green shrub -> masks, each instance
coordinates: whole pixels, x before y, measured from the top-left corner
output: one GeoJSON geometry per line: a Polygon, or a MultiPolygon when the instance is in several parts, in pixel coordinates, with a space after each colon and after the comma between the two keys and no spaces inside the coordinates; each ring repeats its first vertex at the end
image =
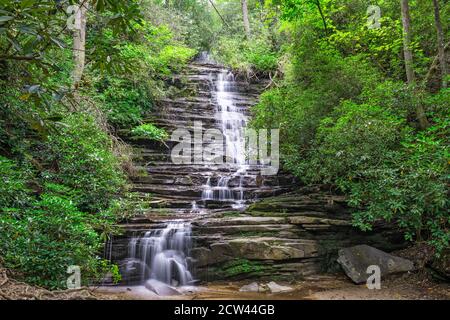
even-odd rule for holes
{"type": "Polygon", "coordinates": [[[420,102],[419,98],[415,95],[414,88],[406,86],[403,82],[395,81],[386,81],[379,84],[374,87],[370,86],[366,87],[359,98],[359,100],[365,103],[378,106],[396,116],[405,119],[415,110],[415,106],[420,102]]]}
{"type": "Polygon", "coordinates": [[[20,277],[29,283],[51,288],[65,288],[67,276],[67,268],[72,265],[77,265],[81,268],[83,284],[89,284],[100,279],[107,272],[112,272],[117,280],[116,268],[100,258],[101,249],[108,234],[118,231],[114,225],[124,212],[117,213],[126,209],[119,197],[123,192],[125,180],[117,160],[111,151],[111,140],[106,133],[99,128],[92,116],[81,114],[71,114],[48,137],[33,148],[27,150],[24,158],[32,160],[33,164],[44,167],[42,172],[29,170],[30,165],[23,161],[20,163],[0,156],[0,171],[2,178],[0,189],[0,256],[3,266],[12,270],[20,277]]]}
{"type": "Polygon", "coordinates": [[[153,105],[151,93],[147,83],[143,82],[135,84],[129,80],[112,77],[104,77],[102,81],[97,84],[97,89],[100,93],[96,95],[100,102],[100,107],[105,113],[110,124],[117,128],[129,128],[138,124],[141,120],[144,113],[150,111],[153,105]]]}
{"type": "Polygon", "coordinates": [[[396,152],[403,138],[408,132],[403,121],[377,106],[360,105],[350,102],[344,102],[336,112],[336,119],[329,117],[322,120],[317,132],[316,143],[311,154],[307,175],[313,180],[322,180],[328,183],[337,181],[340,186],[345,187],[347,182],[360,179],[361,173],[381,165],[389,152],[396,152]]]}
{"type": "Polygon", "coordinates": [[[327,118],[322,121],[314,150],[305,164],[306,182],[325,182],[334,184],[349,195],[349,204],[357,209],[354,215],[354,225],[364,230],[370,230],[375,222],[382,219],[391,222],[395,222],[405,233],[406,240],[428,240],[437,250],[438,254],[448,247],[450,238],[449,227],[449,201],[447,195],[449,150],[446,141],[449,125],[448,120],[439,122],[424,132],[417,134],[402,120],[392,115],[383,108],[346,102],[339,110],[335,119],[327,118]]]}
{"type": "Polygon", "coordinates": [[[103,72],[94,71],[91,75],[94,81],[95,95],[100,105],[100,109],[106,113],[109,123],[117,128],[130,128],[139,124],[146,113],[150,112],[157,98],[165,95],[168,90],[168,80],[175,71],[180,71],[191,59],[197,52],[177,41],[169,28],[165,25],[155,26],[144,20],[141,25],[135,24],[136,33],[135,38],[118,41],[113,35],[111,30],[103,31],[103,37],[96,38],[106,47],[113,47],[117,52],[118,60],[124,67],[107,74],[103,72]]]}
{"type": "Polygon", "coordinates": [[[196,52],[195,50],[179,45],[167,45],[160,51],[159,56],[154,58],[153,63],[158,66],[157,71],[160,76],[169,76],[175,71],[180,71],[194,56],[196,52]]]}
{"type": "Polygon", "coordinates": [[[158,128],[154,125],[150,123],[146,123],[134,128],[131,132],[134,137],[137,138],[144,138],[152,140],[163,141],[168,139],[168,137],[169,137],[167,133],[164,129],[158,128]]]}
{"type": "Polygon", "coordinates": [[[72,265],[80,265],[83,283],[86,284],[93,280],[97,280],[107,271],[108,265],[102,262],[97,255],[103,243],[94,228],[96,216],[78,211],[70,199],[50,194],[43,194],[31,207],[12,211],[4,211],[0,217],[0,254],[3,259],[4,266],[14,270],[18,270],[27,282],[51,288],[65,288],[67,276],[67,268],[72,265]]]}
{"type": "Polygon", "coordinates": [[[259,71],[267,72],[276,70],[278,66],[278,57],[277,53],[272,50],[270,44],[266,41],[262,39],[256,39],[248,42],[247,48],[244,53],[245,58],[251,65],[255,69],[259,71]]]}
{"type": "Polygon", "coordinates": [[[26,206],[29,202],[30,198],[27,191],[26,183],[30,173],[18,166],[15,162],[0,155],[0,176],[2,177],[0,185],[0,210],[9,208],[26,206]]]}
{"type": "Polygon", "coordinates": [[[92,212],[99,212],[109,207],[111,200],[120,196],[125,186],[125,178],[118,160],[112,152],[112,142],[106,133],[99,128],[93,117],[85,114],[73,114],[64,119],[64,125],[60,130],[53,133],[48,137],[48,142],[44,145],[47,149],[47,162],[56,164],[56,168],[44,171],[42,175],[44,181],[62,184],[70,189],[74,203],[81,211],[92,212]]]}

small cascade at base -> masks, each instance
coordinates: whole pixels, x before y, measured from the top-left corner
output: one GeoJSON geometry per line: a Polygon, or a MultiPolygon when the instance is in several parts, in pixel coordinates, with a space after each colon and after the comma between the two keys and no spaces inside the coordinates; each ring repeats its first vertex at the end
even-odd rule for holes
{"type": "Polygon", "coordinates": [[[140,276],[139,281],[142,283],[150,279],[156,280],[174,286],[181,286],[191,284],[193,280],[188,264],[188,255],[191,248],[191,224],[182,222],[169,222],[166,228],[147,231],[142,237],[133,237],[129,243],[129,260],[127,264],[126,271],[129,275],[138,273],[140,276]]]}

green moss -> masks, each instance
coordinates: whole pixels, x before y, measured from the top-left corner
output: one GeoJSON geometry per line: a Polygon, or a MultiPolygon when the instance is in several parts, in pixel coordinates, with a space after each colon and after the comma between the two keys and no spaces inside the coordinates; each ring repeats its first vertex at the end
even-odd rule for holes
{"type": "Polygon", "coordinates": [[[243,214],[239,211],[228,211],[223,213],[222,212],[222,217],[237,217],[242,215],[243,214]]]}
{"type": "Polygon", "coordinates": [[[267,231],[263,232],[253,231],[243,231],[239,232],[240,237],[271,237],[276,236],[278,235],[278,231],[267,231]]]}
{"type": "Polygon", "coordinates": [[[236,259],[232,261],[225,264],[221,270],[226,277],[233,277],[242,274],[248,274],[253,273],[258,274],[262,273],[265,269],[266,268],[262,264],[251,261],[244,259],[236,259]]]}
{"type": "Polygon", "coordinates": [[[245,214],[248,215],[255,217],[286,217],[290,215],[289,213],[285,212],[267,211],[268,212],[262,211],[246,211],[245,214]]]}

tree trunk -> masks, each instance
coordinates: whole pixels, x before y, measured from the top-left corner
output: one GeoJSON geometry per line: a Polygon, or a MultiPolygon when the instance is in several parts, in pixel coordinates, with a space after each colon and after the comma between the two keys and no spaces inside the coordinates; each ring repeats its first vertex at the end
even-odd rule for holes
{"type": "Polygon", "coordinates": [[[404,52],[405,66],[408,84],[413,84],[415,81],[415,76],[413,68],[413,59],[411,47],[411,34],[410,21],[409,4],[409,0],[401,0],[402,21],[403,25],[403,38],[404,52]]]}
{"type": "Polygon", "coordinates": [[[247,0],[241,0],[243,17],[243,20],[245,32],[248,39],[250,38],[251,34],[249,19],[248,14],[248,9],[247,0]]]}
{"type": "Polygon", "coordinates": [[[438,0],[433,0],[434,8],[435,23],[437,32],[438,58],[439,56],[440,67],[442,79],[442,87],[447,89],[447,83],[446,79],[448,72],[446,57],[445,53],[444,36],[443,30],[440,17],[440,11],[439,4],[438,0]]]}
{"type": "Polygon", "coordinates": [[[328,36],[328,29],[326,19],[323,12],[320,2],[320,0],[316,0],[315,3],[317,7],[323,22],[325,32],[328,36]]]}
{"type": "Polygon", "coordinates": [[[86,21],[87,17],[88,1],[84,0],[80,0],[80,6],[76,13],[75,18],[75,27],[73,38],[73,57],[74,61],[73,80],[73,87],[77,88],[79,83],[81,80],[85,66],[85,55],[86,33],[86,21]]]}
{"type": "MultiPolygon", "coordinates": [[[[408,84],[412,86],[415,84],[415,76],[413,66],[413,57],[411,47],[411,25],[409,7],[409,0],[401,0],[401,7],[403,30],[403,39],[404,51],[405,67],[408,84]]],[[[424,109],[421,103],[418,103],[416,107],[416,116],[419,123],[419,127],[422,129],[428,128],[429,124],[425,114],[424,109]]]]}

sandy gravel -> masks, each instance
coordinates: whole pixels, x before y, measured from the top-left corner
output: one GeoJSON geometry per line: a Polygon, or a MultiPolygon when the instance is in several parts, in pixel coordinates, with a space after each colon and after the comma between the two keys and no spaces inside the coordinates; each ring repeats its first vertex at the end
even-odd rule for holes
{"type": "Polygon", "coordinates": [[[96,291],[104,295],[112,295],[114,299],[137,300],[159,300],[163,299],[180,300],[292,300],[450,300],[450,283],[436,283],[415,274],[406,274],[402,276],[397,276],[383,281],[381,290],[370,290],[364,285],[356,285],[343,276],[320,276],[308,278],[303,281],[292,283],[278,283],[293,288],[291,292],[278,294],[264,293],[256,293],[238,292],[241,287],[253,281],[248,281],[224,283],[217,283],[196,287],[189,287],[183,288],[183,295],[179,296],[164,297],[158,296],[142,286],[129,287],[125,286],[117,287],[102,287],[96,291]]]}

